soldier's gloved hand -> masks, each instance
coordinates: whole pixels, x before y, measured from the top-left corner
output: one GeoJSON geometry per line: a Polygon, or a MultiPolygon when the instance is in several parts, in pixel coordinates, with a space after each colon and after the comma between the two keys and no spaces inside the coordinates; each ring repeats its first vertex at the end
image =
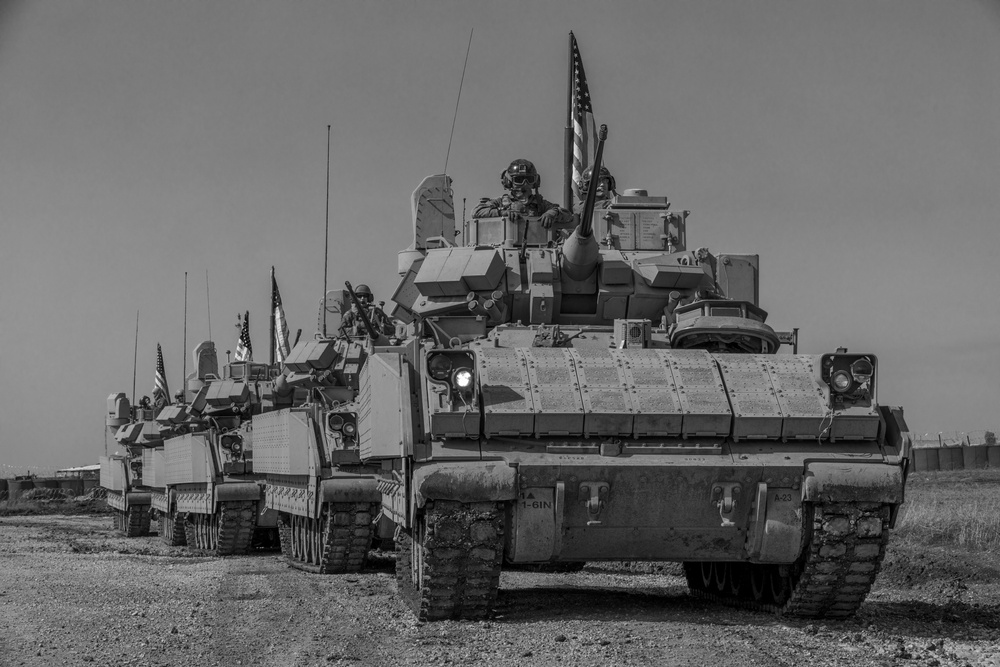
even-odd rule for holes
{"type": "Polygon", "coordinates": [[[553,208],[546,211],[540,216],[540,222],[543,228],[549,229],[560,220],[561,217],[558,209],[553,208]]]}
{"type": "Polygon", "coordinates": [[[522,219],[522,214],[518,211],[513,209],[509,209],[503,213],[511,223],[516,223],[522,219]]]}

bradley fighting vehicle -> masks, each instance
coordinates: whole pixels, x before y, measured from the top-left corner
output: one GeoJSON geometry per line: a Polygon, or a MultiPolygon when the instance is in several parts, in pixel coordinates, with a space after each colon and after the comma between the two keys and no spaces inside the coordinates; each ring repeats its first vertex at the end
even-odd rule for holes
{"type": "Polygon", "coordinates": [[[843,617],[855,613],[876,577],[903,494],[910,442],[901,409],[877,403],[877,358],[869,353],[777,354],[779,340],[758,303],[758,257],[687,249],[687,212],[670,212],[668,200],[636,190],[594,210],[603,142],[602,136],[581,223],[558,245],[535,221],[503,218],[470,220],[465,247],[452,247],[454,221],[449,179],[429,177],[414,194],[414,244],[401,254],[395,316],[409,323],[410,337],[396,345],[374,346],[361,371],[358,411],[361,459],[381,463],[382,512],[398,526],[398,587],[421,618],[477,617],[487,613],[495,599],[501,563],[550,563],[607,560],[680,561],[695,594],[802,617],[843,617]]]}
{"type": "Polygon", "coordinates": [[[128,538],[149,535],[151,520],[151,498],[157,483],[153,472],[155,452],[162,451],[162,438],[154,420],[156,411],[150,404],[148,397],[144,398],[134,407],[124,393],[115,393],[108,396],[106,423],[108,429],[118,443],[125,448],[126,454],[100,457],[100,485],[107,490],[106,502],[114,511],[114,529],[122,531],[128,538]]]}
{"type": "MultiPolygon", "coordinates": [[[[450,179],[441,175],[427,178],[413,194],[414,243],[400,254],[394,316],[405,323],[405,335],[390,340],[370,326],[368,339],[318,339],[295,349],[284,382],[313,392],[307,403],[253,417],[256,463],[268,476],[267,500],[294,529],[282,536],[301,563],[323,573],[360,567],[380,498],[382,523],[395,526],[399,591],[421,619],[483,617],[495,601],[502,564],[556,565],[601,560],[681,561],[695,594],[794,616],[851,616],[863,601],[878,571],[903,494],[910,442],[901,409],[877,403],[877,358],[869,353],[776,354],[781,342],[758,304],[758,257],[687,249],[687,212],[671,212],[666,198],[631,190],[598,211],[590,193],[579,226],[562,242],[529,217],[472,219],[458,248],[450,179]]],[[[598,179],[602,141],[593,173],[598,179]]]]}
{"type": "Polygon", "coordinates": [[[275,516],[263,508],[263,476],[254,474],[251,416],[272,407],[272,367],[267,364],[244,361],[225,364],[220,378],[214,342],[206,341],[194,350],[195,369],[187,378],[186,400],[164,407],[155,418],[163,441],[160,455],[154,459],[154,469],[161,488],[151,495],[151,506],[159,517],[161,540],[172,545],[183,545],[221,555],[246,553],[254,542],[266,546],[276,534],[275,516]]]}

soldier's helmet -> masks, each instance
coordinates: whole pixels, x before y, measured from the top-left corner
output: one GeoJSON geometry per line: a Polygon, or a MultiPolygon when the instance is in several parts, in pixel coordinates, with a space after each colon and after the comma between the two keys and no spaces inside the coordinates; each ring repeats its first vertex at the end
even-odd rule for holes
{"type": "Polygon", "coordinates": [[[540,185],[540,176],[532,162],[524,159],[515,159],[501,174],[501,181],[504,188],[509,190],[516,185],[521,186],[527,184],[530,188],[537,189],[540,185]]]}
{"type": "Polygon", "coordinates": [[[374,295],[369,286],[365,284],[360,284],[354,290],[359,300],[363,301],[367,303],[371,303],[374,299],[374,295]]]}
{"type": "MultiPolygon", "coordinates": [[[[581,198],[585,198],[589,191],[590,183],[592,176],[592,167],[587,167],[577,182],[577,187],[581,198]]],[[[606,179],[607,185],[605,190],[605,195],[610,196],[612,192],[616,192],[616,182],[613,176],[607,168],[602,165],[600,171],[600,179],[606,179]]]]}

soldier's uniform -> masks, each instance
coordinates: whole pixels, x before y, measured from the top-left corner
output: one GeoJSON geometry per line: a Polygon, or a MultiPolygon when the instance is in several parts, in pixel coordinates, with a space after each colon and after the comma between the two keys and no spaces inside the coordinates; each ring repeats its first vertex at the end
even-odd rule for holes
{"type": "Polygon", "coordinates": [[[541,218],[540,222],[543,227],[565,226],[576,222],[573,213],[544,199],[537,191],[540,184],[540,178],[533,164],[529,160],[515,159],[501,174],[501,183],[507,192],[495,199],[483,198],[474,210],[472,218],[496,217],[512,215],[541,218]]]}
{"type": "MultiPolygon", "coordinates": [[[[353,307],[343,315],[341,322],[340,330],[349,336],[367,336],[368,334],[363,321],[357,312],[353,307]]],[[[395,327],[388,316],[379,308],[373,304],[367,305],[367,312],[369,319],[377,332],[387,335],[391,335],[395,333],[395,327]]]]}
{"type": "Polygon", "coordinates": [[[513,210],[527,217],[538,217],[547,211],[555,209],[560,214],[557,223],[572,222],[572,214],[559,206],[546,200],[539,194],[533,194],[528,197],[527,201],[523,202],[513,199],[507,192],[500,197],[492,199],[482,199],[473,212],[473,218],[496,217],[502,216],[513,210]]]}

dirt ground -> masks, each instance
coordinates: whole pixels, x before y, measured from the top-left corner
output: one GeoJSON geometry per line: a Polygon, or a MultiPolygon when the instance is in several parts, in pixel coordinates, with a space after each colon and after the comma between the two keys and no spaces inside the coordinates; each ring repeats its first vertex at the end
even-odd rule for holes
{"type": "Polygon", "coordinates": [[[113,534],[110,515],[0,517],[0,666],[112,665],[189,666],[430,665],[488,665],[492,667],[550,665],[872,665],[1000,665],[1000,567],[994,555],[892,546],[877,584],[857,617],[845,622],[805,622],[723,607],[691,597],[675,566],[635,572],[592,563],[581,573],[557,574],[504,571],[496,614],[489,621],[419,623],[396,597],[392,555],[375,552],[370,568],[358,575],[334,576],[311,575],[288,567],[279,553],[267,552],[223,559],[191,556],[186,549],[164,546],[156,536],[129,539],[113,534]]]}

